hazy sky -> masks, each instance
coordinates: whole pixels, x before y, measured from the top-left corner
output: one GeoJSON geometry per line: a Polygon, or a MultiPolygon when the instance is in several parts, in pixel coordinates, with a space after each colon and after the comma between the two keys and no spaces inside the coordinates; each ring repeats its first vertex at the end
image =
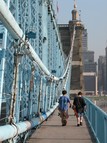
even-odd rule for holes
{"type": "MultiPolygon", "coordinates": [[[[95,53],[95,61],[97,61],[99,55],[105,55],[105,48],[107,45],[107,0],[76,0],[77,6],[77,10],[80,11],[81,9],[81,20],[87,30],[88,34],[88,49],[94,51],[95,53]]],[[[74,2],[74,0],[53,0],[54,2],[54,6],[56,11],[57,4],[58,2],[59,12],[57,14],[57,19],[58,23],[63,24],[68,24],[69,20],[72,20],[72,17],[71,12],[73,8],[74,2]]]]}

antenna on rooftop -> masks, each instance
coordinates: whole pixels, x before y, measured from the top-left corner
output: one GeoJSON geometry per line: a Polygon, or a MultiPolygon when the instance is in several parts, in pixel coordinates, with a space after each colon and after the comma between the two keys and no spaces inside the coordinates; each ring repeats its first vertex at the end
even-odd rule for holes
{"type": "Polygon", "coordinates": [[[74,0],[74,9],[78,8],[77,7],[76,2],[76,0],[74,0]]]}

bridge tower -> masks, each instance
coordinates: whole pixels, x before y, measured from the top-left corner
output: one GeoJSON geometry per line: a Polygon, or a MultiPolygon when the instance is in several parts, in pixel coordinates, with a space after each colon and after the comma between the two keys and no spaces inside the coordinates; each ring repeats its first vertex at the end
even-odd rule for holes
{"type": "Polygon", "coordinates": [[[76,1],[74,0],[74,9],[72,11],[72,20],[68,22],[70,23],[68,24],[59,24],[59,30],[61,35],[61,39],[64,52],[67,58],[69,55],[69,53],[71,46],[72,43],[73,31],[75,25],[75,31],[76,31],[74,43],[72,57],[72,61],[71,76],[70,93],[72,95],[73,95],[77,94],[79,90],[83,91],[84,89],[83,75],[83,71],[82,54],[82,35],[84,28],[84,26],[79,18],[79,14],[76,7],[76,1]]]}
{"type": "MultiPolygon", "coordinates": [[[[75,26],[76,33],[75,38],[72,57],[72,62],[71,77],[71,89],[70,93],[72,94],[76,94],[77,92],[81,90],[83,91],[84,87],[83,80],[83,70],[82,55],[82,34],[84,27],[80,20],[79,19],[79,15],[77,10],[76,9],[76,4],[74,0],[74,9],[72,11],[72,21],[69,21],[70,35],[71,39],[72,39],[73,27],[75,26]]],[[[72,40],[70,41],[72,42],[72,40]]]]}

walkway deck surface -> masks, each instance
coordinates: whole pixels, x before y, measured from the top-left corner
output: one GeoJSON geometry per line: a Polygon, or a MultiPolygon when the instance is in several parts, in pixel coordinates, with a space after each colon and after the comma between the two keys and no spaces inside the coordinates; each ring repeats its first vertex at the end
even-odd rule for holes
{"type": "Polygon", "coordinates": [[[90,132],[90,128],[87,123],[86,119],[83,120],[83,126],[77,127],[76,124],[76,118],[72,109],[69,109],[69,117],[68,121],[67,126],[62,126],[61,124],[61,120],[59,116],[58,115],[58,110],[55,111],[48,119],[48,120],[43,123],[40,128],[37,129],[30,138],[27,142],[28,143],[96,143],[96,141],[91,131],[90,132]]]}

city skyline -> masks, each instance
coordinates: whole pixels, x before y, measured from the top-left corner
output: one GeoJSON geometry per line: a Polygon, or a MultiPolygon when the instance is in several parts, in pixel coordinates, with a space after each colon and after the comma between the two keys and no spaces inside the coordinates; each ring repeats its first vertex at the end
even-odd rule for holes
{"type": "MultiPolygon", "coordinates": [[[[107,17],[105,15],[107,12],[107,0],[103,0],[103,3],[101,0],[99,1],[96,0],[92,1],[93,0],[89,1],[83,0],[81,1],[77,0],[76,2],[77,6],[77,10],[78,10],[80,16],[79,18],[82,22],[87,30],[88,34],[88,50],[91,50],[95,52],[95,61],[97,61],[98,57],[101,55],[105,55],[105,49],[107,45],[107,25],[106,27],[107,21],[107,17]]],[[[73,10],[74,6],[74,1],[68,0],[69,1],[61,0],[54,0],[54,6],[56,13],[56,17],[58,24],[67,24],[72,18],[71,11],[73,10]]]]}

